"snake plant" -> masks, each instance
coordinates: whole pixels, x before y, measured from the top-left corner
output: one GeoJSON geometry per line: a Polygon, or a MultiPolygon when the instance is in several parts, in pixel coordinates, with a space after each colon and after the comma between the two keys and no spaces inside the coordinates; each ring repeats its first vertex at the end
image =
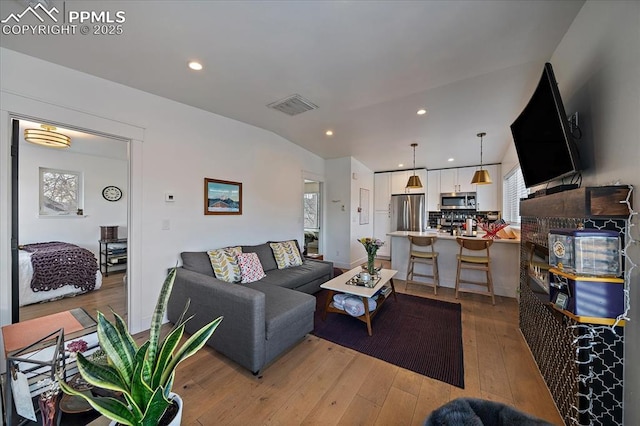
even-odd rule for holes
{"type": "Polygon", "coordinates": [[[179,363],[197,352],[206,343],[222,320],[222,317],[217,318],[193,334],[179,347],[184,331],[184,316],[188,307],[188,303],[178,322],[164,339],[160,338],[161,327],[169,297],[175,280],[176,268],[172,268],[165,280],[155,308],[149,333],[149,339],[139,347],[132,338],[123,319],[114,313],[115,320],[113,323],[107,320],[102,313],[98,312],[97,330],[100,346],[106,352],[109,363],[105,365],[88,360],[79,352],[77,356],[77,366],[82,377],[94,386],[122,393],[123,400],[112,397],[92,396],[75,390],[59,379],[61,387],[65,393],[83,398],[96,410],[110,419],[124,425],[157,425],[159,420],[171,403],[169,396],[174,380],[175,370],[179,363]]]}

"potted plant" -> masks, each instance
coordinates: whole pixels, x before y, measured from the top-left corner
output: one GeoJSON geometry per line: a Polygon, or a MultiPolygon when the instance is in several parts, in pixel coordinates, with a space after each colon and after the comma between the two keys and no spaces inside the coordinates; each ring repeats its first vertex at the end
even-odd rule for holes
{"type": "Polygon", "coordinates": [[[101,347],[107,355],[108,364],[91,361],[81,353],[77,353],[77,367],[82,376],[89,384],[123,394],[121,398],[88,395],[75,390],[59,379],[60,386],[65,393],[83,398],[96,410],[116,423],[133,426],[146,425],[179,425],[181,416],[181,399],[171,391],[174,380],[175,370],[179,363],[194,354],[206,343],[222,320],[222,317],[217,318],[189,337],[183,345],[179,346],[184,332],[184,316],[188,307],[188,303],[178,322],[164,339],[159,338],[168,300],[175,280],[176,268],[172,268],[164,282],[153,314],[148,340],[139,347],[135,342],[122,318],[114,313],[115,322],[107,321],[102,313],[98,312],[98,339],[101,347]]]}

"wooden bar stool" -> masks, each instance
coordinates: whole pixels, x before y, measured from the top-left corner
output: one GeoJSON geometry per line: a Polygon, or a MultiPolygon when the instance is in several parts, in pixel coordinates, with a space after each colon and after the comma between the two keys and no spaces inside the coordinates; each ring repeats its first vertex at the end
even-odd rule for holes
{"type": "Polygon", "coordinates": [[[433,286],[434,290],[434,294],[437,294],[437,288],[439,285],[438,258],[439,253],[434,250],[434,245],[438,237],[416,236],[408,236],[409,242],[409,249],[410,253],[407,270],[406,283],[409,284],[416,284],[433,286]],[[414,273],[414,267],[415,263],[419,263],[431,265],[432,269],[432,275],[424,274],[414,273]],[[431,278],[432,282],[415,281],[413,277],[420,277],[431,278]],[[427,250],[422,251],[414,249],[419,247],[429,247],[431,251],[427,250]]]}
{"type": "Polygon", "coordinates": [[[495,305],[495,300],[490,266],[491,262],[489,248],[493,244],[493,240],[489,239],[480,239],[462,238],[458,237],[456,240],[460,247],[459,253],[457,256],[457,269],[455,291],[455,297],[458,298],[459,292],[467,292],[491,296],[492,304],[495,305]],[[486,282],[480,282],[460,279],[462,269],[478,270],[486,272],[486,282]],[[480,290],[472,288],[460,288],[460,283],[472,284],[475,286],[481,286],[487,289],[480,290]],[[485,256],[478,256],[465,254],[464,250],[471,251],[485,251],[485,256]]]}

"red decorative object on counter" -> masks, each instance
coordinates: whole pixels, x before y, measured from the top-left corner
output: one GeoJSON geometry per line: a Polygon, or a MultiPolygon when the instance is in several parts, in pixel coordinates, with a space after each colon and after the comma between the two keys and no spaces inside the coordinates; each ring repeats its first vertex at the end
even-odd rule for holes
{"type": "Polygon", "coordinates": [[[501,239],[497,234],[499,231],[508,226],[509,225],[502,220],[500,220],[490,224],[483,223],[479,223],[480,228],[487,233],[482,238],[491,239],[501,239]]]}

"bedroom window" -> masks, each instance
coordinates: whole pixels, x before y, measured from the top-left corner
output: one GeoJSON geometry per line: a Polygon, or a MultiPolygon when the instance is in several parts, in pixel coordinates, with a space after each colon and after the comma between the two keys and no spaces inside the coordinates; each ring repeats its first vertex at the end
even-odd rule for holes
{"type": "Polygon", "coordinates": [[[47,216],[72,215],[78,214],[79,209],[82,209],[82,192],[83,186],[82,173],[78,172],[43,168],[39,168],[39,214],[47,216]]]}

